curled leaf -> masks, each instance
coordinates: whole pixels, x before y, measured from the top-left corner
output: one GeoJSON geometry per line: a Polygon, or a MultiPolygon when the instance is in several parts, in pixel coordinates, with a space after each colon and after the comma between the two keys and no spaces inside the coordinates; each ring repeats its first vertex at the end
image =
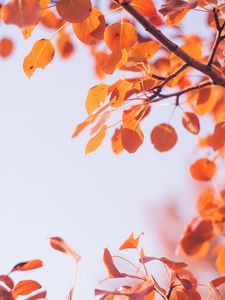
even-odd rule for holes
{"type": "Polygon", "coordinates": [[[198,134],[200,130],[200,124],[199,119],[196,114],[195,114],[191,112],[185,112],[182,119],[183,125],[187,130],[193,134],[198,134]]]}
{"type": "Polygon", "coordinates": [[[52,248],[56,250],[67,254],[74,258],[76,262],[77,261],[78,262],[81,258],[64,240],[62,238],[58,237],[51,237],[50,240],[50,244],[52,248]]]}

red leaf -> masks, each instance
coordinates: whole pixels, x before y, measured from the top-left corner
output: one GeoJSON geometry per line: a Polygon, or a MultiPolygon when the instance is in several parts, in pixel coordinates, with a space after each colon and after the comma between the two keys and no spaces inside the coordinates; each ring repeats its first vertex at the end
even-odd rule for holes
{"type": "Polygon", "coordinates": [[[126,275],[123,275],[125,274],[119,272],[119,271],[116,267],[114,263],[111,255],[108,249],[106,248],[105,248],[103,256],[104,263],[108,271],[109,277],[118,278],[126,277],[126,275]]]}
{"type": "Polygon", "coordinates": [[[158,125],[152,130],[151,135],[151,141],[155,147],[158,151],[163,152],[167,151],[174,147],[177,141],[177,135],[175,130],[172,126],[168,124],[163,123],[158,125]]]}
{"type": "Polygon", "coordinates": [[[2,281],[5,285],[11,289],[13,289],[14,285],[14,283],[12,279],[7,275],[0,275],[0,281],[2,281]]]}
{"type": "Polygon", "coordinates": [[[122,128],[121,131],[121,139],[124,149],[130,153],[132,153],[136,152],[143,142],[142,133],[139,128],[139,135],[138,132],[128,128],[122,128]]]}

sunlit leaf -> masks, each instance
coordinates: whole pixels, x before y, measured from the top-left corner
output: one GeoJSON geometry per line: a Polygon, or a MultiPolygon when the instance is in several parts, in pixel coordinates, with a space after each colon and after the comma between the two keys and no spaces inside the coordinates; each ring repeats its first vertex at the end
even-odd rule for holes
{"type": "Polygon", "coordinates": [[[15,299],[19,296],[22,296],[27,295],[41,288],[42,286],[37,282],[33,280],[22,280],[24,281],[19,281],[15,286],[12,292],[13,296],[15,299]]]}
{"type": "Polygon", "coordinates": [[[104,34],[104,38],[105,42],[108,47],[112,52],[116,52],[123,49],[129,50],[135,43],[137,40],[137,35],[135,27],[130,23],[128,22],[119,22],[110,25],[106,27],[104,34]]]}
{"type": "Polygon", "coordinates": [[[29,79],[30,79],[34,72],[37,68],[41,68],[44,69],[52,60],[54,56],[55,52],[54,46],[53,45],[50,40],[46,39],[43,39],[36,41],[31,51],[25,58],[23,63],[23,67],[24,71],[29,79]]]}
{"type": "Polygon", "coordinates": [[[95,8],[93,8],[91,13],[88,18],[87,18],[82,22],[73,24],[73,29],[76,35],[79,39],[80,40],[86,44],[91,45],[97,44],[104,36],[104,32],[106,25],[104,16],[100,11],[95,8]]]}
{"type": "Polygon", "coordinates": [[[134,238],[134,236],[133,232],[132,232],[129,237],[119,248],[119,250],[129,249],[134,248],[136,249],[138,246],[141,235],[140,235],[136,238],[134,238]]]}
{"type": "Polygon", "coordinates": [[[43,264],[41,260],[37,259],[36,260],[32,260],[25,262],[19,263],[16,265],[15,265],[11,271],[11,272],[18,271],[26,271],[42,267],[43,264]]]}
{"type": "Polygon", "coordinates": [[[106,132],[107,128],[107,126],[105,125],[103,125],[99,132],[89,140],[85,148],[85,154],[88,154],[97,150],[101,145],[105,137],[106,132]]]}
{"type": "Polygon", "coordinates": [[[108,85],[104,84],[98,84],[90,89],[87,96],[86,101],[86,110],[88,114],[90,114],[97,109],[100,105],[104,103],[108,94],[108,85]]]}
{"type": "Polygon", "coordinates": [[[215,174],[216,170],[216,166],[214,162],[206,158],[202,158],[197,160],[191,165],[190,170],[191,176],[196,180],[204,181],[208,181],[212,179],[215,174]]]}
{"type": "Polygon", "coordinates": [[[222,245],[220,248],[218,255],[216,259],[216,267],[219,272],[221,275],[225,275],[225,245],[222,245]]]}

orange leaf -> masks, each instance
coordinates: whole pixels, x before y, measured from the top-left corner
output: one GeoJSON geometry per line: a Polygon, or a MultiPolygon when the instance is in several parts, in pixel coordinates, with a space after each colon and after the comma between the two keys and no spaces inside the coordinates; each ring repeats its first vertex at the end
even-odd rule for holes
{"type": "Polygon", "coordinates": [[[103,125],[100,131],[93,137],[89,140],[86,146],[85,150],[85,154],[89,154],[89,153],[93,152],[99,148],[103,141],[104,140],[107,128],[107,126],[105,125],[103,125]]]}
{"type": "Polygon", "coordinates": [[[73,23],[77,23],[82,22],[90,15],[92,8],[92,6],[90,0],[58,0],[56,6],[57,11],[62,18],[69,22],[73,23]]]}
{"type": "Polygon", "coordinates": [[[76,262],[77,261],[78,262],[81,258],[64,240],[59,237],[51,237],[50,240],[50,244],[52,247],[52,248],[56,250],[67,254],[74,258],[76,262]]]}
{"type": "Polygon", "coordinates": [[[174,147],[177,141],[177,135],[175,130],[172,126],[168,124],[163,123],[158,125],[152,130],[151,135],[151,141],[156,149],[161,152],[164,152],[169,150],[174,147]]]}
{"type": "Polygon", "coordinates": [[[119,272],[119,271],[114,264],[112,257],[108,249],[106,248],[105,248],[103,256],[104,263],[108,271],[109,277],[115,278],[119,278],[127,276],[123,274],[119,272]]]}
{"type": "Polygon", "coordinates": [[[181,248],[186,255],[189,255],[197,257],[201,257],[205,256],[208,251],[209,247],[209,242],[210,240],[214,235],[213,229],[211,221],[204,221],[196,219],[194,219],[191,224],[188,225],[184,233],[184,236],[180,242],[180,244],[181,248]]]}
{"type": "Polygon", "coordinates": [[[32,260],[25,262],[19,263],[13,267],[13,270],[12,268],[11,272],[18,271],[25,271],[34,269],[39,268],[43,266],[43,264],[41,260],[35,259],[37,260],[32,260]]]}
{"type": "Polygon", "coordinates": [[[79,40],[80,40],[86,44],[90,45],[94,45],[98,43],[104,36],[104,32],[106,25],[104,16],[100,11],[95,8],[93,8],[91,13],[88,18],[87,18],[82,22],[73,24],[73,29],[75,33],[79,40]]]}
{"type": "Polygon", "coordinates": [[[141,235],[140,235],[136,238],[134,238],[134,236],[133,232],[132,232],[129,237],[119,248],[119,250],[129,249],[133,248],[137,249],[141,235]]]}
{"type": "Polygon", "coordinates": [[[123,148],[130,153],[132,153],[136,152],[138,148],[142,145],[143,141],[143,134],[140,128],[140,127],[137,126],[136,130],[133,130],[129,128],[126,128],[122,127],[121,132],[121,139],[123,148]]]}
{"type": "Polygon", "coordinates": [[[124,65],[127,61],[127,53],[126,49],[122,49],[122,50],[115,51],[110,54],[107,58],[105,62],[102,67],[102,70],[107,74],[111,74],[117,69],[118,69],[124,65]]]}
{"type": "Polygon", "coordinates": [[[136,43],[137,39],[137,35],[135,27],[130,23],[128,22],[121,22],[123,23],[118,22],[110,25],[106,27],[104,34],[104,38],[105,42],[108,47],[112,52],[116,52],[119,50],[125,49],[128,50],[136,43]]]}
{"type": "Polygon", "coordinates": [[[121,141],[121,129],[116,129],[111,139],[112,147],[113,152],[116,154],[120,154],[123,150],[124,149],[121,141]]]}
{"type": "Polygon", "coordinates": [[[67,59],[71,57],[74,52],[75,49],[72,40],[71,35],[64,32],[61,32],[59,35],[57,42],[57,47],[58,51],[62,58],[67,59]]]}
{"type": "Polygon", "coordinates": [[[225,144],[225,122],[221,122],[216,124],[214,131],[211,137],[210,138],[210,144],[213,148],[214,150],[218,150],[222,148],[225,144]]]}
{"type": "Polygon", "coordinates": [[[224,245],[220,248],[216,261],[215,265],[216,263],[216,266],[217,270],[221,273],[219,274],[225,275],[225,245],[224,245]]]}
{"type": "Polygon", "coordinates": [[[4,57],[5,58],[7,57],[12,53],[13,49],[13,43],[10,39],[6,38],[2,38],[0,41],[0,56],[4,57]]]}
{"type": "Polygon", "coordinates": [[[29,79],[30,79],[34,72],[37,68],[40,68],[44,69],[52,60],[54,56],[55,50],[53,45],[50,40],[46,39],[42,39],[37,41],[36,41],[31,51],[25,58],[23,63],[23,67],[24,71],[29,79]]]}
{"type": "Polygon", "coordinates": [[[209,160],[206,158],[196,160],[191,166],[190,169],[191,176],[196,180],[204,181],[208,181],[212,179],[212,178],[215,174],[216,170],[216,166],[214,162],[209,160]]]}
{"type": "Polygon", "coordinates": [[[1,17],[3,21],[7,24],[13,24],[21,28],[23,28],[29,26],[35,25],[39,22],[40,16],[40,5],[39,0],[10,0],[9,2],[4,5],[1,9],[1,17]]]}
{"type": "Polygon", "coordinates": [[[149,1],[143,0],[132,0],[131,5],[141,14],[149,19],[153,25],[158,26],[156,25],[161,25],[162,23],[161,19],[157,12],[156,8],[152,0],[147,0],[149,1]]]}
{"type": "Polygon", "coordinates": [[[191,112],[185,112],[182,119],[183,125],[187,130],[193,134],[198,134],[200,130],[200,126],[199,119],[196,114],[195,114],[191,112]]]}
{"type": "Polygon", "coordinates": [[[27,295],[41,288],[42,286],[37,282],[33,280],[25,280],[23,281],[19,281],[14,288],[12,292],[13,296],[15,299],[19,296],[22,296],[27,295]]]}
{"type": "Polygon", "coordinates": [[[108,94],[108,85],[104,84],[98,84],[90,89],[87,96],[86,101],[86,105],[85,103],[87,113],[90,114],[97,109],[100,105],[104,103],[108,94]]]}
{"type": "Polygon", "coordinates": [[[136,60],[134,61],[142,62],[149,61],[157,52],[160,48],[160,44],[158,42],[154,41],[150,41],[146,42],[140,43],[132,47],[129,52],[129,59],[136,60]]]}

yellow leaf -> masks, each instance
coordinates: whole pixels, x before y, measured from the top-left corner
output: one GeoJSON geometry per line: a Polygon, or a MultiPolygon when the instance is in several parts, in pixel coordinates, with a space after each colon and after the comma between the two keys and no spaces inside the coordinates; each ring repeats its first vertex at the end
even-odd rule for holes
{"type": "Polygon", "coordinates": [[[97,109],[100,105],[100,104],[104,103],[108,94],[108,85],[104,84],[100,84],[91,88],[88,93],[86,100],[86,110],[88,114],[90,114],[97,109]]]}
{"type": "Polygon", "coordinates": [[[97,150],[102,143],[104,138],[105,138],[106,131],[107,129],[107,125],[104,125],[98,133],[88,141],[88,142],[85,149],[85,154],[88,154],[95,151],[96,150],[97,150]]]}
{"type": "Polygon", "coordinates": [[[55,50],[53,45],[50,40],[46,39],[42,39],[37,41],[36,41],[31,51],[25,58],[23,63],[23,67],[24,71],[29,79],[30,79],[34,72],[37,68],[40,68],[44,69],[52,60],[54,56],[55,50]]]}

